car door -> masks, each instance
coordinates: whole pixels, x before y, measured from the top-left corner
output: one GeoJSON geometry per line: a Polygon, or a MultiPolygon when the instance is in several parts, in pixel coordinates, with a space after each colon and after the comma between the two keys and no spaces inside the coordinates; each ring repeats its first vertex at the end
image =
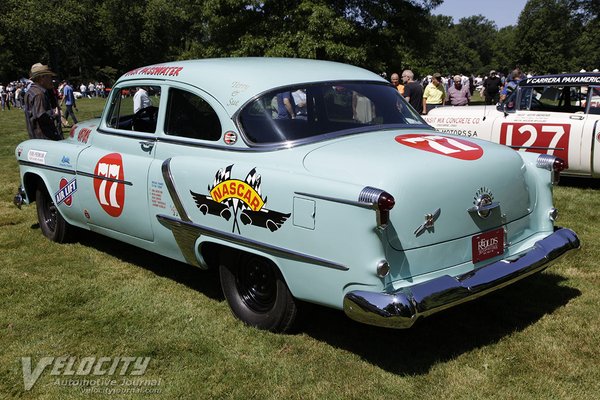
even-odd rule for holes
{"type": "Polygon", "coordinates": [[[592,175],[596,177],[600,176],[600,86],[593,86],[589,88],[589,96],[586,104],[588,117],[586,123],[585,129],[591,150],[592,175]]]}
{"type": "Polygon", "coordinates": [[[91,145],[82,152],[78,159],[78,174],[82,176],[80,186],[84,208],[83,212],[92,230],[109,230],[149,241],[153,240],[153,233],[149,217],[148,172],[153,159],[160,105],[160,86],[138,81],[135,85],[125,85],[113,89],[108,110],[97,133],[93,136],[91,145]]]}
{"type": "Polygon", "coordinates": [[[584,174],[590,172],[590,161],[581,155],[587,151],[582,148],[582,140],[587,117],[585,113],[585,108],[581,103],[579,96],[579,88],[548,86],[539,87],[526,87],[521,90],[516,112],[509,113],[503,118],[499,118],[495,123],[494,129],[498,135],[498,141],[519,151],[523,151],[554,155],[563,159],[568,163],[569,173],[584,174]]]}

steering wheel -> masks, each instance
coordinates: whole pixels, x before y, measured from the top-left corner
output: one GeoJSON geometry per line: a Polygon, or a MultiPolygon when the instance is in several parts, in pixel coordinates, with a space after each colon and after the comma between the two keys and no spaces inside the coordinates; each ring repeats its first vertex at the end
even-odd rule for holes
{"type": "Polygon", "coordinates": [[[136,112],[133,117],[133,130],[137,131],[153,133],[156,129],[157,120],[158,112],[158,107],[152,106],[140,109],[136,112]]]}

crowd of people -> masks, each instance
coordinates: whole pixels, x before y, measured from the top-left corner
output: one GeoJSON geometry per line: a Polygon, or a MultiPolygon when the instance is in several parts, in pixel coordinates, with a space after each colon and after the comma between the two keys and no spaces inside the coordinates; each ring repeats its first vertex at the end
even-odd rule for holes
{"type": "MultiPolygon", "coordinates": [[[[2,111],[9,110],[12,108],[23,109],[24,105],[24,97],[33,80],[24,78],[20,80],[8,82],[6,85],[0,81],[0,105],[2,111]]],[[[88,98],[99,97],[104,98],[107,94],[106,88],[103,82],[89,82],[88,84],[82,83],[73,92],[74,98],[88,98]]],[[[54,79],[52,82],[57,92],[59,99],[63,97],[63,87],[67,81],[58,82],[54,79]]]]}
{"type": "Polygon", "coordinates": [[[107,91],[103,82],[89,82],[89,84],[81,83],[77,90],[66,80],[59,82],[55,81],[56,74],[46,65],[37,62],[31,67],[29,79],[23,79],[5,84],[0,83],[1,111],[8,111],[12,108],[24,110],[28,133],[30,138],[58,140],[63,139],[62,128],[69,127],[69,118],[75,125],[78,121],[74,111],[78,111],[76,102],[78,98],[106,97],[107,91]],[[65,109],[64,114],[61,109],[64,103],[65,109]]]}
{"type": "Polygon", "coordinates": [[[414,73],[410,70],[404,70],[401,76],[397,73],[391,74],[390,81],[413,107],[418,112],[425,115],[432,109],[446,105],[457,106],[466,106],[470,104],[473,95],[476,89],[486,104],[496,104],[500,102],[514,90],[520,80],[533,75],[523,73],[518,67],[506,75],[493,70],[488,75],[483,77],[479,76],[461,74],[444,76],[439,73],[428,75],[419,81],[415,80],[414,73]]]}

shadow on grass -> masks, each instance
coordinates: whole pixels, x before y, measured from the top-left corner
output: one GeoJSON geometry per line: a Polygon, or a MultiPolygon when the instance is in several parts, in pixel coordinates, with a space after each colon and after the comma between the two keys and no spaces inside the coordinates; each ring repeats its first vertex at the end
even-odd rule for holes
{"type": "Polygon", "coordinates": [[[600,189],[600,179],[583,178],[575,177],[569,177],[561,176],[559,185],[567,187],[574,187],[584,189],[593,189],[595,190],[600,189]]]}
{"type": "Polygon", "coordinates": [[[76,242],[88,247],[91,247],[124,261],[141,267],[159,276],[167,278],[184,285],[196,291],[200,292],[213,300],[221,301],[225,299],[222,293],[217,269],[204,270],[145,250],[89,231],[81,230],[77,230],[77,238],[76,242]]]}
{"type": "Polygon", "coordinates": [[[304,306],[307,312],[303,320],[303,331],[315,339],[326,342],[333,346],[345,349],[360,356],[369,362],[387,371],[402,375],[426,374],[435,364],[451,360],[462,354],[480,347],[496,343],[504,337],[527,328],[544,316],[565,305],[572,299],[580,295],[580,290],[558,285],[566,278],[550,273],[535,275],[506,288],[492,293],[473,301],[444,311],[419,321],[409,330],[386,329],[365,325],[352,321],[341,312],[311,305],[304,306]]]}
{"type": "MultiPolygon", "coordinates": [[[[581,294],[579,290],[559,285],[565,278],[550,272],[537,274],[515,284],[472,301],[420,320],[409,330],[386,329],[362,324],[350,319],[341,311],[301,302],[298,331],[334,347],[344,349],[358,355],[365,360],[389,372],[401,375],[425,374],[437,363],[449,361],[474,349],[496,343],[504,337],[520,331],[535,323],[545,315],[550,314],[581,294]]],[[[91,247],[184,285],[214,300],[223,301],[217,269],[205,271],[91,232],[81,231],[77,241],[82,245],[91,247]]]]}

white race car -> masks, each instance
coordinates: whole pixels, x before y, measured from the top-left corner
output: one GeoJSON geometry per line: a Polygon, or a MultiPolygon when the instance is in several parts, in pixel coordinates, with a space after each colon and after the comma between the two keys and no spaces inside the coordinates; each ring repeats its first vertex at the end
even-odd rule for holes
{"type": "Polygon", "coordinates": [[[600,73],[582,73],[540,76],[524,79],[502,104],[495,106],[441,107],[433,110],[423,118],[440,132],[484,139],[509,146],[516,150],[554,155],[564,159],[568,167],[562,174],[600,178],[600,73]]]}

